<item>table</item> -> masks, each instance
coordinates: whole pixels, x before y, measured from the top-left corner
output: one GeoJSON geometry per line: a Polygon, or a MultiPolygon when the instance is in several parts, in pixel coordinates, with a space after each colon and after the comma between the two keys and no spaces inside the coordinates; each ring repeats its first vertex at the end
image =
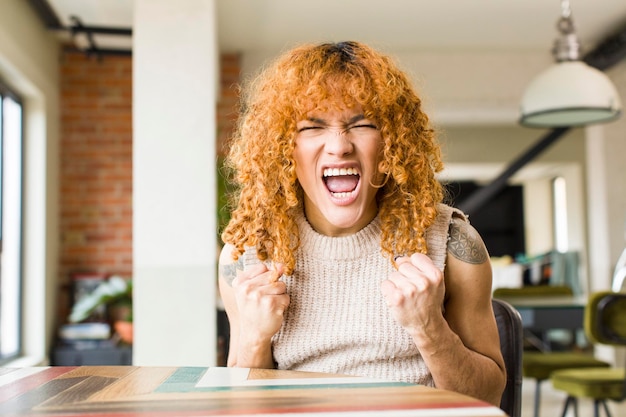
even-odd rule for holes
{"type": "MultiPolygon", "coordinates": [[[[587,299],[585,297],[575,296],[513,296],[509,297],[497,297],[508,302],[519,311],[525,331],[538,332],[542,334],[549,330],[558,329],[569,330],[575,333],[576,332],[584,329],[584,311],[587,299]]],[[[543,349],[550,350],[545,339],[543,341],[543,349]]]]}
{"type": "Polygon", "coordinates": [[[448,391],[418,385],[338,375],[288,371],[217,367],[148,367],[126,366],[82,366],[67,367],[0,368],[0,416],[75,416],[139,417],[242,416],[335,416],[340,417],[373,416],[505,416],[500,409],[471,397],[448,391]]]}

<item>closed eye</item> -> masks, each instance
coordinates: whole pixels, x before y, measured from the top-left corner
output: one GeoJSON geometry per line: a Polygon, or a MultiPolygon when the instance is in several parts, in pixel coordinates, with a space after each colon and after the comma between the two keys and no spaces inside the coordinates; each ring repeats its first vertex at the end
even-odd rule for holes
{"type": "Polygon", "coordinates": [[[298,132],[303,132],[309,130],[323,129],[319,126],[305,126],[298,129],[298,132]]]}
{"type": "Polygon", "coordinates": [[[357,125],[351,126],[349,129],[365,128],[370,129],[378,129],[377,126],[376,126],[372,124],[359,124],[357,125]]]}
{"type": "Polygon", "coordinates": [[[359,123],[361,124],[357,124],[350,126],[347,130],[346,128],[346,132],[351,132],[356,135],[369,135],[373,133],[374,131],[378,131],[378,129],[376,125],[369,123],[359,123]]]}

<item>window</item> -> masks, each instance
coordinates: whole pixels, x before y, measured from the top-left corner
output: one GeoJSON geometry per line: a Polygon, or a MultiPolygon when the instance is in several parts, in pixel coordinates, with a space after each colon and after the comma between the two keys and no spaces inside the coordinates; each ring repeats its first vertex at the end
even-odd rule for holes
{"type": "Polygon", "coordinates": [[[21,269],[22,205],[22,145],[23,141],[22,118],[22,104],[20,99],[6,86],[0,83],[0,363],[5,362],[18,356],[21,352],[21,343],[22,273],[21,269]]]}
{"type": "Polygon", "coordinates": [[[566,182],[563,177],[556,177],[552,183],[553,202],[554,212],[553,211],[554,219],[554,229],[555,245],[558,252],[567,252],[569,243],[568,228],[566,182]]]}
{"type": "MultiPolygon", "coordinates": [[[[481,235],[490,256],[497,257],[508,255],[512,257],[525,253],[525,247],[526,243],[524,221],[524,198],[522,185],[506,185],[478,210],[470,215],[471,223],[481,235]]],[[[480,183],[470,181],[459,181],[446,183],[450,200],[446,201],[455,207],[483,187],[480,183]]]]}

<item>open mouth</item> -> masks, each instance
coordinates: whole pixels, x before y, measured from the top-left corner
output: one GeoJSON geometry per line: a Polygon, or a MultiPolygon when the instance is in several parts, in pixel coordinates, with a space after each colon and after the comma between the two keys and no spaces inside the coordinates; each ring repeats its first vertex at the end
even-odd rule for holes
{"type": "Polygon", "coordinates": [[[323,173],[323,179],[327,188],[333,197],[338,198],[346,198],[350,196],[352,192],[356,189],[360,180],[360,176],[355,168],[326,168],[323,173]]]}

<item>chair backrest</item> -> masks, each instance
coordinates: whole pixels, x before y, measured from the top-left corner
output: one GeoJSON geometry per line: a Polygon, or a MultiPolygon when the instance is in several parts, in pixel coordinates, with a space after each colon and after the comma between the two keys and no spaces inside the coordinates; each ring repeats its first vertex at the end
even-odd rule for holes
{"type": "MultiPolygon", "coordinates": [[[[587,303],[585,310],[585,320],[584,324],[587,337],[592,343],[598,343],[621,347],[626,346],[626,293],[609,291],[599,291],[591,294],[587,303]]],[[[626,399],[626,377],[625,375],[622,389],[621,400],[626,399]]]]}
{"type": "Polygon", "coordinates": [[[564,296],[573,296],[574,293],[571,287],[562,285],[530,285],[519,288],[510,288],[506,287],[496,288],[493,292],[493,297],[498,299],[502,298],[523,297],[541,297],[564,296]]]}
{"type": "Polygon", "coordinates": [[[598,343],[617,346],[626,346],[626,293],[621,293],[609,291],[600,291],[590,295],[585,311],[585,330],[588,338],[594,343],[598,343]]]}
{"type": "Polygon", "coordinates": [[[521,417],[522,389],[522,365],[523,343],[523,328],[520,314],[515,308],[505,301],[497,299],[492,299],[492,305],[494,312],[499,333],[501,350],[505,363],[507,375],[507,383],[501,399],[500,408],[504,411],[511,417],[521,417]]]}

